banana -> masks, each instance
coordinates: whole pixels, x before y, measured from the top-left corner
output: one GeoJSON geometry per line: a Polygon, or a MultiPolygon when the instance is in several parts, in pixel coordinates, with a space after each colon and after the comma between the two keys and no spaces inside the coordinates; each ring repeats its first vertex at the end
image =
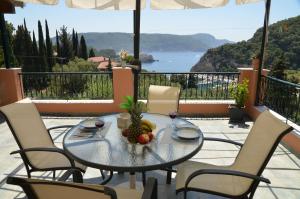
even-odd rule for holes
{"type": "Polygon", "coordinates": [[[141,125],[146,125],[147,126],[152,130],[154,130],[156,127],[157,126],[150,121],[146,119],[142,119],[141,123],[143,124],[141,125]]]}
{"type": "Polygon", "coordinates": [[[141,126],[143,130],[143,131],[150,132],[153,130],[148,126],[149,125],[143,124],[141,126]]]}

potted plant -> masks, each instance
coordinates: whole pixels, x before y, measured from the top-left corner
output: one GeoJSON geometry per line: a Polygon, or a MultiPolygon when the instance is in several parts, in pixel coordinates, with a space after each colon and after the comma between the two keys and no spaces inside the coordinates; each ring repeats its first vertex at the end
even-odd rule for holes
{"type": "Polygon", "coordinates": [[[249,81],[248,79],[244,79],[243,82],[230,84],[229,88],[229,92],[231,96],[235,100],[235,104],[231,105],[229,105],[229,112],[230,122],[242,122],[244,121],[245,109],[245,103],[249,95],[248,85],[249,81]]]}

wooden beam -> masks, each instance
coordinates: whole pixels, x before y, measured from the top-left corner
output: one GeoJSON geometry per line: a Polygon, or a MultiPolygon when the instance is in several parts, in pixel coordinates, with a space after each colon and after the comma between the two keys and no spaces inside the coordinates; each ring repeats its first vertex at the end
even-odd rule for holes
{"type": "Polygon", "coordinates": [[[10,13],[14,14],[15,12],[15,6],[13,2],[9,0],[1,0],[0,3],[0,13],[10,13]]]}
{"type": "Polygon", "coordinates": [[[259,105],[259,92],[261,81],[261,72],[264,66],[265,53],[266,47],[268,40],[268,33],[269,19],[271,3],[271,0],[267,0],[265,6],[265,12],[264,23],[262,40],[260,52],[260,61],[258,71],[257,85],[256,92],[256,98],[255,105],[259,105]]]}

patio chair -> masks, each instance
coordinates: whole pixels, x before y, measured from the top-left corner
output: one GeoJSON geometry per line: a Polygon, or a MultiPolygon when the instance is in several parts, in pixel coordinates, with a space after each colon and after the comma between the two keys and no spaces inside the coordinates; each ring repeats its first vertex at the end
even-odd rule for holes
{"type": "Polygon", "coordinates": [[[157,180],[154,178],[148,178],[147,183],[144,189],[144,192],[142,193],[132,189],[120,188],[113,188],[105,186],[89,184],[84,184],[61,182],[40,180],[32,179],[28,179],[12,177],[8,177],[7,182],[9,184],[21,186],[23,190],[29,199],[81,199],[85,198],[90,199],[157,199],[157,180]]]}
{"type": "MultiPolygon", "coordinates": [[[[149,88],[147,104],[147,112],[150,113],[155,113],[160,114],[167,115],[172,112],[178,112],[179,104],[180,92],[180,88],[178,87],[162,86],[154,85],[150,85],[149,88]]],[[[171,176],[172,172],[172,168],[167,168],[163,170],[165,170],[168,172],[167,175],[167,181],[166,179],[167,184],[171,184],[171,176]]],[[[145,173],[143,173],[143,182],[145,179],[145,173]]]]}
{"type": "Polygon", "coordinates": [[[205,138],[206,141],[219,141],[232,144],[241,147],[241,148],[233,164],[229,166],[219,166],[197,162],[188,161],[178,166],[176,180],[176,193],[184,191],[184,195],[185,199],[188,191],[193,191],[202,192],[232,198],[253,198],[255,192],[260,182],[270,183],[270,181],[262,176],[264,170],[271,157],[283,136],[292,131],[294,129],[273,116],[269,111],[262,112],[255,122],[248,136],[243,144],[234,141],[215,138],[205,138]]]}
{"type": "Polygon", "coordinates": [[[67,125],[54,127],[47,129],[44,124],[36,107],[28,98],[19,102],[0,107],[0,113],[5,119],[20,149],[11,153],[11,154],[15,154],[19,153],[24,163],[27,172],[28,178],[31,178],[31,172],[38,171],[53,171],[53,180],[55,177],[55,170],[67,170],[59,180],[65,181],[70,175],[73,175],[73,180],[77,182],[82,182],[82,175],[85,171],[86,167],[76,162],[67,155],[64,150],[55,146],[50,134],[50,130],[61,128],[69,128],[73,125],[67,125]]]}
{"type": "Polygon", "coordinates": [[[171,112],[177,112],[178,110],[180,92],[180,88],[176,87],[164,86],[150,85],[149,89],[147,105],[147,111],[150,113],[155,113],[167,115],[171,112]]]}

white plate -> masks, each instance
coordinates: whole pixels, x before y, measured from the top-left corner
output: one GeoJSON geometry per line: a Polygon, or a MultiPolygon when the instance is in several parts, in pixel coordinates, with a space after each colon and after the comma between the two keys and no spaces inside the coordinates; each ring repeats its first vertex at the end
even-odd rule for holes
{"type": "Polygon", "coordinates": [[[183,127],[177,128],[175,132],[177,137],[184,140],[193,140],[197,139],[201,136],[201,132],[200,129],[194,126],[185,126],[183,127]]]}
{"type": "Polygon", "coordinates": [[[79,124],[79,128],[82,130],[95,130],[99,127],[95,126],[95,122],[99,121],[100,120],[96,118],[94,119],[88,119],[84,121],[83,121],[79,124]]]}

